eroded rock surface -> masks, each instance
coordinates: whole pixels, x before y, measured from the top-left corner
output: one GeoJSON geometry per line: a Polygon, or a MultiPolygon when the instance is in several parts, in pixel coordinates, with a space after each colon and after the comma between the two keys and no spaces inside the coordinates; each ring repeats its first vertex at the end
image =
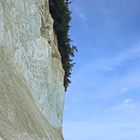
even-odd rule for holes
{"type": "Polygon", "coordinates": [[[63,87],[64,71],[61,62],[61,57],[58,50],[57,45],[57,40],[53,30],[53,21],[49,12],[48,1],[46,0],[0,0],[0,140],[62,140],[61,130],[62,124],[63,111],[64,97],[64,85],[63,87]]]}

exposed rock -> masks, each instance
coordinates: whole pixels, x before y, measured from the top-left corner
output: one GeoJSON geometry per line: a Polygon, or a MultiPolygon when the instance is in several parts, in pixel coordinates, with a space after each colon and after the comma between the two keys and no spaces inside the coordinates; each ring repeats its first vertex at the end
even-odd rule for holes
{"type": "Polygon", "coordinates": [[[0,140],[62,140],[61,128],[62,128],[63,109],[64,99],[64,88],[63,84],[64,76],[64,71],[62,67],[61,61],[61,57],[58,50],[57,45],[57,40],[53,30],[53,21],[49,12],[48,1],[46,0],[0,0],[0,68],[0,140]]]}

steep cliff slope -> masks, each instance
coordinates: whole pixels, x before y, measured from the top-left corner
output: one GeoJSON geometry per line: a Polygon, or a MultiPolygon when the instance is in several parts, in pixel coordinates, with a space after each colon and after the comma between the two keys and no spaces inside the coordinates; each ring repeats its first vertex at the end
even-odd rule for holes
{"type": "Polygon", "coordinates": [[[63,113],[64,95],[64,88],[63,84],[64,78],[64,71],[62,67],[61,61],[61,57],[57,48],[57,40],[53,30],[53,21],[49,12],[48,1],[46,0],[0,0],[0,68],[0,140],[62,140],[61,126],[63,113]]]}

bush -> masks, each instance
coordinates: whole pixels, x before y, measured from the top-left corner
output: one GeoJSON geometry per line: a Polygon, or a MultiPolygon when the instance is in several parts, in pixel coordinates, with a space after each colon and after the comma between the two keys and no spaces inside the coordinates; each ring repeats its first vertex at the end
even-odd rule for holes
{"type": "Polygon", "coordinates": [[[69,4],[72,3],[68,1],[70,0],[49,0],[49,4],[50,12],[54,21],[54,30],[57,36],[58,44],[58,48],[61,55],[63,67],[65,72],[64,82],[65,90],[67,90],[68,85],[71,83],[70,78],[73,65],[74,65],[73,60],[74,55],[77,50],[76,46],[70,44],[72,40],[71,40],[68,33],[69,33],[70,26],[69,25],[71,18],[71,11],[69,9],[69,4]]]}

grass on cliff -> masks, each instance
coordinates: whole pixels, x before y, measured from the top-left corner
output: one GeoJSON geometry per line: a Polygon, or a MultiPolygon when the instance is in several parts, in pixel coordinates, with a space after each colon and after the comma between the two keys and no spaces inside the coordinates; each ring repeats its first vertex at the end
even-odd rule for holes
{"type": "Polygon", "coordinates": [[[70,79],[72,68],[74,66],[73,59],[74,55],[77,50],[76,46],[72,45],[71,44],[72,41],[69,36],[69,32],[70,26],[69,24],[71,20],[71,11],[69,9],[69,4],[72,3],[68,0],[49,0],[49,4],[50,12],[54,21],[54,30],[57,36],[58,42],[58,48],[62,58],[63,69],[64,67],[65,73],[64,82],[65,90],[67,90],[67,88],[71,82],[70,79]]]}

